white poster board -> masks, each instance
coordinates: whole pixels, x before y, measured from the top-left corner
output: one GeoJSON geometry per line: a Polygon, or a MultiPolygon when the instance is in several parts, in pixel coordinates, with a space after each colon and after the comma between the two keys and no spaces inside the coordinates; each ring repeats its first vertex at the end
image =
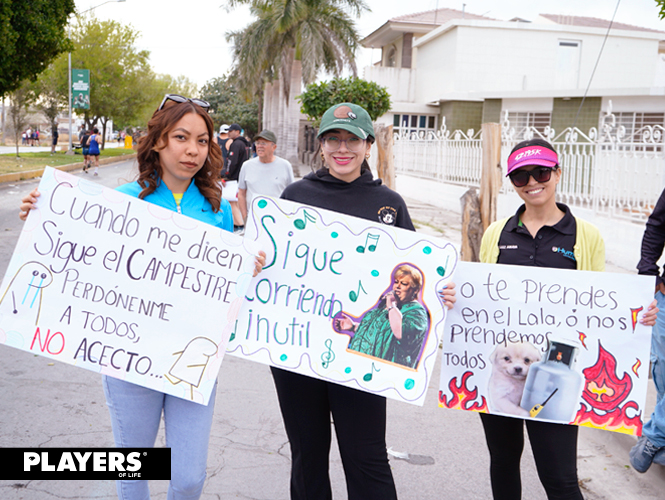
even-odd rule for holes
{"type": "Polygon", "coordinates": [[[243,240],[231,233],[57,170],[47,168],[40,183],[37,209],[30,211],[0,289],[0,343],[108,375],[206,405],[212,391],[232,328],[254,268],[254,256],[243,247],[243,240]]]}
{"type": "Polygon", "coordinates": [[[260,197],[254,199],[245,237],[258,242],[267,255],[267,262],[261,274],[252,280],[228,349],[230,354],[298,373],[415,404],[422,405],[432,373],[446,314],[437,292],[448,283],[457,263],[457,253],[452,244],[413,232],[283,200],[260,197]],[[420,280],[420,290],[408,287],[413,292],[394,291],[404,296],[398,308],[402,320],[397,326],[390,318],[391,295],[396,277],[410,285],[420,280]]]}
{"type": "Polygon", "coordinates": [[[641,436],[648,378],[651,329],[640,324],[638,320],[653,299],[654,278],[646,276],[464,262],[459,264],[455,279],[458,289],[457,302],[445,321],[439,403],[443,407],[587,426],[641,436]]]}

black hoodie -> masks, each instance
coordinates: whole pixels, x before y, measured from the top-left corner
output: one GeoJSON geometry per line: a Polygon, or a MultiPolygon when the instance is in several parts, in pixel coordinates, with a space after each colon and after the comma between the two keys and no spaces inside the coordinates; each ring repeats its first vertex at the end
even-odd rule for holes
{"type": "Polygon", "coordinates": [[[382,184],[381,179],[374,179],[370,170],[362,171],[360,177],[349,183],[336,178],[329,173],[327,168],[322,168],[316,172],[310,173],[300,180],[290,185],[283,192],[280,198],[349,215],[372,221],[395,226],[410,230],[415,230],[411,220],[405,203],[401,196],[382,184]]]}
{"type": "Polygon", "coordinates": [[[244,137],[240,136],[234,139],[230,147],[227,159],[229,163],[228,170],[227,179],[232,180],[238,180],[242,165],[246,160],[250,159],[247,152],[251,145],[244,137]]]}

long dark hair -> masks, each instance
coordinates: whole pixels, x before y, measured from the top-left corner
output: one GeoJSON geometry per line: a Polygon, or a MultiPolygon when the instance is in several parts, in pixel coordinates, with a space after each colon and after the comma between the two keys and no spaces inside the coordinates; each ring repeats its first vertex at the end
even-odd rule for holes
{"type": "Polygon", "coordinates": [[[168,143],[168,135],[179,120],[188,113],[194,113],[202,117],[206,125],[209,137],[209,146],[208,155],[203,166],[194,176],[194,182],[201,193],[211,205],[215,213],[220,210],[222,192],[219,181],[222,165],[222,154],[219,145],[213,140],[215,136],[213,121],[205,110],[191,101],[181,103],[170,102],[162,109],[155,112],[148,123],[148,134],[139,140],[137,159],[139,166],[139,176],[138,181],[143,188],[138,197],[142,199],[154,192],[163,174],[158,152],[165,148],[168,143]]]}

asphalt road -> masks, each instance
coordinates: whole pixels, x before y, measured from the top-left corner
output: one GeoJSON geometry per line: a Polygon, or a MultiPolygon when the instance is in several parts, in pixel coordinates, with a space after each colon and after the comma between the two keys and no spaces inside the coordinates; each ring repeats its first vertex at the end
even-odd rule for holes
{"type": "MultiPolygon", "coordinates": [[[[202,498],[206,500],[225,499],[284,500],[288,498],[290,455],[269,370],[266,366],[227,356],[221,369],[210,447],[207,480],[202,498]]],[[[111,426],[98,374],[0,345],[0,447],[112,447],[111,426]]],[[[489,460],[478,415],[474,413],[441,409],[437,407],[438,380],[433,378],[425,405],[420,407],[388,400],[387,444],[393,453],[391,462],[400,500],[458,499],[483,500],[491,498],[488,469],[489,460]]],[[[625,436],[582,427],[578,452],[579,475],[586,499],[663,499],[665,488],[664,468],[655,466],[645,475],[636,474],[628,465],[625,436]]],[[[0,480],[0,497],[4,500],[115,499],[115,487],[113,481],[26,481],[0,480]]],[[[17,216],[19,200],[37,185],[37,180],[0,185],[0,273],[4,274],[22,225],[17,216]]],[[[445,237],[459,244],[458,215],[407,200],[420,231],[445,237]]],[[[542,500],[545,495],[538,479],[530,450],[527,445],[522,464],[523,499],[542,500]]],[[[92,179],[110,188],[133,179],[133,162],[123,162],[100,168],[100,175],[92,179]]],[[[335,499],[346,499],[346,492],[341,462],[333,442],[331,477],[335,499]]],[[[151,481],[152,498],[166,499],[167,481],[151,481]]],[[[164,444],[163,428],[158,438],[157,447],[164,444]]]]}

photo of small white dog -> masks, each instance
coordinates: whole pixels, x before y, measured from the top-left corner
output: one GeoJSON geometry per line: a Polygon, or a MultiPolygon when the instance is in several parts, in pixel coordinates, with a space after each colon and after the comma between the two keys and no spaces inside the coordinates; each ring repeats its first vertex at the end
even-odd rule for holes
{"type": "Polygon", "coordinates": [[[530,413],[519,406],[522,396],[526,379],[530,366],[541,359],[541,353],[533,344],[526,342],[515,342],[497,346],[490,356],[490,361],[492,365],[492,371],[488,386],[489,390],[488,397],[489,408],[491,413],[504,413],[519,416],[528,417],[530,413]]]}

